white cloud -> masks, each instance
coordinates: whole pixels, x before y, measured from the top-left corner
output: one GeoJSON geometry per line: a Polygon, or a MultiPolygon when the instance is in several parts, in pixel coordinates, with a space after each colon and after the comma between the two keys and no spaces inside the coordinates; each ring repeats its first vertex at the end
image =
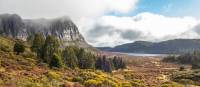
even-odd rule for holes
{"type": "Polygon", "coordinates": [[[76,20],[80,18],[87,17],[92,17],[101,16],[106,13],[109,12],[119,12],[123,13],[127,12],[135,7],[137,0],[0,0],[0,13],[16,13],[22,16],[22,17],[29,18],[48,17],[55,17],[62,16],[66,15],[71,17],[72,19],[76,20]]]}
{"type": "Polygon", "coordinates": [[[103,35],[97,36],[92,37],[90,36],[91,32],[85,33],[88,40],[90,43],[90,40],[94,40],[92,44],[98,46],[102,45],[102,42],[104,42],[103,46],[104,45],[108,46],[112,46],[124,43],[131,42],[137,40],[155,41],[162,40],[178,38],[192,38],[197,37],[197,35],[190,32],[186,32],[193,28],[193,27],[199,23],[200,23],[199,20],[196,19],[192,17],[168,17],[161,15],[150,13],[144,12],[146,13],[141,13],[135,16],[131,17],[125,17],[107,16],[103,16],[97,19],[93,25],[94,26],[87,27],[87,29],[94,29],[98,30],[99,29],[97,28],[102,29],[102,26],[105,31],[103,35]],[[132,33],[124,33],[126,34],[123,33],[128,31],[132,31],[132,33]],[[127,38],[123,38],[124,36],[121,35],[126,35],[125,37],[129,37],[127,38]],[[111,32],[115,32],[115,34],[109,33],[111,32]],[[131,35],[127,36],[128,34],[133,34],[131,35]],[[142,32],[138,34],[137,32],[142,32]],[[107,32],[106,30],[107,28],[107,32]]]}

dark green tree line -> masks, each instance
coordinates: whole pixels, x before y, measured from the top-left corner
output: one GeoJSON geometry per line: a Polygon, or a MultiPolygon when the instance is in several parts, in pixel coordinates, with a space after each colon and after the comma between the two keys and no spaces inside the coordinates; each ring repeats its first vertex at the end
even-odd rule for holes
{"type": "Polygon", "coordinates": [[[34,38],[32,42],[31,50],[37,54],[37,58],[48,64],[49,64],[50,67],[58,67],[58,68],[63,66],[63,62],[62,64],[63,61],[60,56],[60,45],[59,41],[56,37],[48,35],[45,40],[44,36],[40,33],[36,33],[38,34],[35,34],[33,38],[34,38]]]}
{"type": "Polygon", "coordinates": [[[52,36],[47,36],[46,39],[44,38],[42,34],[39,33],[34,35],[33,43],[31,47],[32,51],[36,53],[38,58],[42,60],[46,63],[49,64],[50,67],[57,67],[59,68],[63,66],[64,65],[67,67],[74,69],[74,68],[87,69],[97,69],[102,70],[106,72],[112,72],[112,70],[116,69],[122,69],[126,66],[122,58],[118,57],[110,58],[106,58],[106,56],[98,57],[89,51],[82,48],[80,48],[73,46],[68,46],[64,49],[60,49],[60,43],[58,39],[56,37],[52,36]]]}
{"type": "Polygon", "coordinates": [[[98,57],[95,64],[96,69],[102,70],[106,72],[112,72],[112,70],[115,70],[122,69],[126,68],[126,64],[125,63],[122,59],[122,58],[114,56],[116,57],[112,58],[106,58],[106,56],[101,56],[103,57],[98,57]]]}

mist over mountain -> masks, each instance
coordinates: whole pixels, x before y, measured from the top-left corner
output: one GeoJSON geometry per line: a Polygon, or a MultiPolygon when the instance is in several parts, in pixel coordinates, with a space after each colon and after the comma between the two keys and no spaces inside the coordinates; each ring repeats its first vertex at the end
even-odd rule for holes
{"type": "Polygon", "coordinates": [[[121,45],[119,45],[115,47],[112,48],[108,47],[96,47],[99,49],[104,51],[119,52],[136,53],[144,53],[161,54],[177,54],[190,52],[195,51],[200,51],[200,39],[173,39],[175,40],[170,40],[156,43],[152,42],[142,41],[137,41],[133,43],[129,43],[121,45]]]}
{"type": "Polygon", "coordinates": [[[64,42],[64,46],[66,46],[70,44],[76,44],[80,46],[81,47],[90,47],[86,42],[84,39],[84,38],[80,33],[76,25],[67,17],[63,17],[51,19],[33,19],[35,20],[29,19],[22,19],[19,15],[15,14],[1,14],[0,17],[0,35],[7,36],[14,38],[23,39],[21,40],[26,40],[28,36],[34,35],[34,34],[38,33],[42,33],[45,37],[49,35],[51,35],[56,36],[56,37],[64,42]]]}

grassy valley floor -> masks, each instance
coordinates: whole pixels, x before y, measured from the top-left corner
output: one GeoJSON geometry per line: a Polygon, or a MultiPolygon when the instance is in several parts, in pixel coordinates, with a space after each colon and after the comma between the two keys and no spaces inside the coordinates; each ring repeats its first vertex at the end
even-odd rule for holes
{"type": "MultiPolygon", "coordinates": [[[[179,68],[181,65],[169,63],[165,63],[161,61],[161,58],[155,57],[133,57],[129,56],[126,60],[128,63],[128,68],[125,70],[123,71],[127,73],[127,72],[131,75],[127,75],[127,78],[131,78],[138,79],[142,80],[145,84],[146,87],[157,87],[161,86],[164,82],[170,82],[170,80],[169,76],[171,73],[179,70],[179,68]]],[[[120,76],[121,73],[119,72],[114,72],[115,76],[120,76]]],[[[189,67],[188,65],[187,67],[189,67]]]]}

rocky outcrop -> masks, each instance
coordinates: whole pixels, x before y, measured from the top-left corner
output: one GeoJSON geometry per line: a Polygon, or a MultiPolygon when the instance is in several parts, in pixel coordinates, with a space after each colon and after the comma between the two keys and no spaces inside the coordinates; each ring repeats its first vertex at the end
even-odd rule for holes
{"type": "Polygon", "coordinates": [[[59,39],[63,41],[65,46],[71,44],[80,45],[78,46],[85,47],[90,47],[85,41],[83,37],[79,32],[77,26],[67,17],[63,17],[52,19],[38,19],[34,20],[28,19],[24,20],[19,16],[15,14],[2,14],[4,15],[0,15],[0,35],[7,36],[14,38],[23,39],[21,40],[26,40],[27,37],[36,33],[42,33],[45,37],[49,35],[51,35],[55,36],[59,39]]]}
{"type": "Polygon", "coordinates": [[[23,21],[18,15],[14,14],[13,15],[9,14],[2,14],[4,15],[0,15],[0,34],[6,36],[20,38],[23,36],[27,36],[25,35],[24,35],[26,31],[25,26],[23,21]]]}

